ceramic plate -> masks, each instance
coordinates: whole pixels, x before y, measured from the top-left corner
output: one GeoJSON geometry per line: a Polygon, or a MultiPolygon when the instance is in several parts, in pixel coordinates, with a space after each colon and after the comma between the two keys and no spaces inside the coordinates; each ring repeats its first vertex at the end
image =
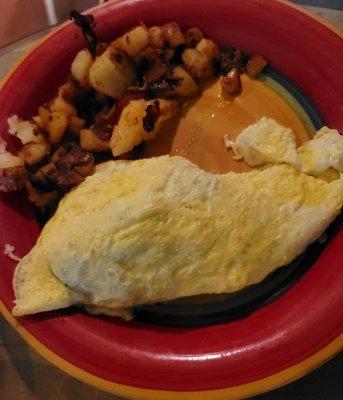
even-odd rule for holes
{"type": "MultiPolygon", "coordinates": [[[[228,321],[195,327],[169,327],[142,320],[127,322],[112,318],[91,316],[76,310],[65,310],[14,319],[11,315],[13,300],[12,280],[15,263],[0,252],[0,307],[5,317],[31,346],[57,366],[80,380],[123,397],[135,399],[235,399],[247,397],[283,384],[301,376],[341,350],[343,346],[343,232],[337,226],[330,234],[330,239],[308,263],[308,268],[277,295],[271,296],[248,314],[228,321]]],[[[252,53],[265,55],[278,76],[286,77],[291,86],[269,75],[288,91],[286,98],[293,97],[314,125],[319,126],[322,122],[343,132],[343,41],[340,33],[288,2],[275,0],[176,0],[170,1],[148,0],[110,2],[91,11],[97,20],[97,31],[103,40],[110,40],[142,19],[149,25],[176,20],[184,27],[199,26],[208,36],[221,45],[232,45],[252,53]]],[[[14,113],[29,118],[40,104],[48,99],[67,76],[72,58],[85,44],[80,33],[74,25],[66,23],[40,42],[10,73],[4,82],[0,94],[0,133],[7,138],[6,118],[14,113]]],[[[31,207],[22,193],[1,196],[0,211],[0,249],[7,243],[14,245],[19,256],[26,254],[34,244],[40,230],[31,207]]]]}

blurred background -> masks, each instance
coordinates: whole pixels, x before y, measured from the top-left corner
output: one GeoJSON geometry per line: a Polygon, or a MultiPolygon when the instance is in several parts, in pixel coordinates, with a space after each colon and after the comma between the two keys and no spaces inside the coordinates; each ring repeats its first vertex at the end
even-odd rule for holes
{"type": "MultiPolygon", "coordinates": [[[[0,0],[0,13],[1,21],[6,21],[0,24],[0,48],[5,46],[34,33],[44,30],[67,19],[70,9],[75,9],[83,11],[107,0],[0,0]]],[[[343,10],[343,0],[296,0],[293,2],[309,7],[316,7],[316,12],[320,14],[325,9],[325,16],[329,15],[332,22],[337,18],[336,14],[338,10],[343,10]]]]}
{"type": "Polygon", "coordinates": [[[38,32],[67,19],[70,9],[76,9],[80,11],[85,10],[102,2],[98,0],[0,0],[0,13],[1,21],[7,21],[0,24],[0,47],[4,46],[20,39],[30,34],[38,32]]]}

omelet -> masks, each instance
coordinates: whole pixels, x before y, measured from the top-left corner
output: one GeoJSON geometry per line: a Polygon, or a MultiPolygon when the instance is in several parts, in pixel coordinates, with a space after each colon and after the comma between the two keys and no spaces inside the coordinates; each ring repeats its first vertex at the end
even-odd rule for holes
{"type": "Polygon", "coordinates": [[[63,198],[54,216],[48,221],[32,251],[18,264],[14,277],[15,304],[13,314],[18,316],[83,304],[92,312],[106,312],[126,318],[130,316],[128,312],[133,306],[169,300],[192,295],[235,292],[249,285],[261,282],[269,273],[293,260],[312,242],[317,239],[340,212],[343,202],[343,177],[330,182],[309,175],[284,162],[265,169],[241,173],[214,174],[202,170],[186,159],[179,157],[164,156],[134,161],[111,161],[97,167],[96,172],[63,198]]]}

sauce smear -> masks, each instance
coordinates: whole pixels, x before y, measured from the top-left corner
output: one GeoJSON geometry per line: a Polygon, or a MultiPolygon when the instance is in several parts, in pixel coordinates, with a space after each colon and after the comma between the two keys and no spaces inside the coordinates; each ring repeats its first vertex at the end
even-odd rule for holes
{"type": "Polygon", "coordinates": [[[172,120],[165,123],[156,138],[147,142],[139,157],[151,157],[166,154],[184,156],[206,171],[217,173],[224,173],[230,171],[242,172],[250,169],[244,162],[234,160],[232,152],[225,148],[223,136],[227,135],[230,139],[234,139],[245,128],[265,116],[275,119],[279,123],[292,129],[296,135],[298,146],[310,138],[299,116],[283,98],[264,83],[258,80],[253,80],[242,74],[242,91],[240,95],[231,98],[222,92],[218,78],[212,79],[202,85],[202,92],[198,97],[190,99],[185,102],[179,115],[172,120]]]}

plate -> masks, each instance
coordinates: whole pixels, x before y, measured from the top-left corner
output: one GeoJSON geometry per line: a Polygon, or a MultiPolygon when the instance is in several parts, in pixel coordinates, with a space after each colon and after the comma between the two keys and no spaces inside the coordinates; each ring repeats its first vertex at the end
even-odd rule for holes
{"type": "MultiPolygon", "coordinates": [[[[310,269],[280,296],[246,316],[229,322],[199,327],[167,327],[140,321],[127,322],[105,317],[94,317],[75,310],[65,310],[14,319],[11,314],[14,296],[11,283],[15,264],[0,252],[0,307],[4,316],[29,344],[54,364],[71,375],[87,383],[120,396],[135,399],[239,399],[248,397],[294,380],[325,361],[343,348],[343,231],[338,229],[310,269]]],[[[176,20],[184,27],[199,26],[209,36],[221,45],[234,45],[254,54],[260,53],[266,56],[273,67],[296,85],[313,103],[327,125],[343,132],[343,82],[341,78],[343,61],[343,42],[341,34],[301,9],[287,2],[278,0],[176,0],[162,2],[158,0],[132,0],[107,3],[91,11],[97,19],[97,31],[104,40],[109,40],[141,20],[150,25],[176,20]]],[[[7,138],[6,118],[14,113],[29,118],[41,103],[48,99],[67,75],[72,57],[85,44],[79,31],[71,23],[66,23],[42,40],[10,73],[3,83],[0,95],[0,133],[7,138]]],[[[1,196],[0,213],[0,249],[7,243],[14,245],[18,254],[25,255],[34,244],[40,229],[34,218],[34,211],[21,193],[1,196]]]]}

